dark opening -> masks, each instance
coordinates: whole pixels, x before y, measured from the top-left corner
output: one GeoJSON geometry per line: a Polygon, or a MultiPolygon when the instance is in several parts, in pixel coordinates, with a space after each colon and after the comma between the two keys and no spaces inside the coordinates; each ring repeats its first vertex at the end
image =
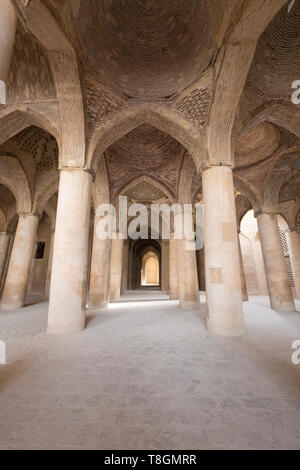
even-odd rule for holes
{"type": "Polygon", "coordinates": [[[45,246],[45,242],[38,242],[37,247],[36,255],[36,259],[42,259],[44,258],[45,246]]]}

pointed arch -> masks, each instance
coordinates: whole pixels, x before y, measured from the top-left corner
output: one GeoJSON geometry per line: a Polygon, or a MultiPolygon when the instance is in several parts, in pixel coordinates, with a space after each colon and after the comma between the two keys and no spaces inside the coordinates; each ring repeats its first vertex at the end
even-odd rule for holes
{"type": "Polygon", "coordinates": [[[40,175],[39,180],[37,181],[33,206],[33,210],[37,213],[41,215],[45,209],[46,206],[53,195],[58,192],[59,186],[59,176],[57,171],[52,170],[51,174],[48,173],[40,175]]]}
{"type": "Polygon", "coordinates": [[[293,166],[296,161],[300,158],[300,147],[295,147],[287,151],[278,158],[272,168],[272,169],[267,178],[263,195],[263,199],[264,207],[271,210],[277,208],[279,200],[279,196],[282,185],[286,182],[292,177],[293,171],[293,166]]]}
{"type": "Polygon", "coordinates": [[[179,203],[184,204],[191,204],[192,200],[192,190],[193,178],[195,171],[195,166],[193,161],[187,153],[186,153],[183,158],[180,174],[178,188],[178,199],[179,203]]]}
{"type": "Polygon", "coordinates": [[[16,200],[18,213],[30,213],[32,209],[32,195],[30,189],[29,183],[26,175],[18,159],[14,157],[8,156],[1,156],[0,161],[0,182],[9,188],[16,200]]]}
{"type": "Polygon", "coordinates": [[[56,89],[60,117],[61,141],[60,166],[70,166],[85,167],[85,121],[82,90],[80,81],[76,54],[74,49],[54,17],[50,11],[41,0],[31,0],[24,5],[24,1],[15,0],[19,16],[28,29],[47,51],[56,89]]]}
{"type": "Polygon", "coordinates": [[[57,127],[57,122],[50,121],[43,113],[41,113],[34,109],[27,106],[11,106],[0,111],[0,145],[1,145],[28,127],[35,126],[43,129],[53,135],[56,138],[59,148],[61,139],[60,133],[57,127]]]}
{"type": "Polygon", "coordinates": [[[167,188],[162,184],[153,178],[146,175],[143,175],[139,177],[134,179],[123,187],[121,189],[117,195],[117,196],[121,195],[125,195],[129,190],[135,187],[141,183],[147,183],[152,186],[164,193],[167,199],[171,202],[173,201],[173,197],[167,188]]]}
{"type": "Polygon", "coordinates": [[[251,204],[254,211],[255,212],[257,212],[261,210],[262,206],[262,201],[254,186],[252,184],[235,174],[233,174],[234,187],[245,197],[246,197],[251,204]]]}
{"type": "Polygon", "coordinates": [[[147,124],[152,126],[171,136],[185,147],[192,157],[195,163],[198,172],[201,171],[205,158],[205,149],[203,139],[198,129],[190,122],[173,110],[161,106],[149,104],[150,105],[143,105],[131,106],[121,110],[110,120],[94,133],[89,146],[87,158],[87,164],[88,168],[94,168],[94,162],[96,155],[101,156],[109,146],[136,128],[143,124],[147,124]]]}
{"type": "Polygon", "coordinates": [[[262,111],[260,108],[247,124],[243,128],[240,135],[243,135],[254,128],[259,124],[266,121],[286,129],[287,130],[300,138],[300,111],[294,107],[277,103],[266,106],[262,111]]]}

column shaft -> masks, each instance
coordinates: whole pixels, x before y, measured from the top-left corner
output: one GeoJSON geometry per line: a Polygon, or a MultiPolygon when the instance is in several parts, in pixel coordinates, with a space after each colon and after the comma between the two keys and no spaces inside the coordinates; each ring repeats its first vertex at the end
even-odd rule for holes
{"type": "Polygon", "coordinates": [[[238,245],[239,249],[240,269],[241,283],[242,295],[242,299],[243,301],[247,301],[249,300],[247,288],[246,279],[245,275],[243,259],[242,254],[241,246],[239,234],[238,235],[238,245]]]}
{"type": "Polygon", "coordinates": [[[294,231],[290,231],[292,232],[287,232],[287,239],[289,251],[292,270],[294,281],[296,298],[300,300],[300,240],[298,232],[294,231]]]}
{"type": "Polygon", "coordinates": [[[166,242],[162,240],[161,243],[161,290],[164,291],[168,291],[169,289],[169,246],[166,242]]]}
{"type": "Polygon", "coordinates": [[[109,302],[109,292],[110,270],[111,248],[111,239],[102,240],[97,237],[97,225],[101,218],[100,216],[95,216],[93,245],[90,280],[89,299],[89,308],[105,308],[109,302]]]}
{"type": "Polygon", "coordinates": [[[45,286],[44,291],[44,297],[49,300],[50,290],[51,280],[52,270],[53,258],[54,238],[55,234],[55,230],[52,230],[51,235],[50,245],[48,262],[47,266],[47,270],[45,286]]]}
{"type": "Polygon", "coordinates": [[[277,221],[277,214],[268,214],[264,213],[257,216],[258,225],[264,261],[270,300],[271,308],[276,310],[285,311],[295,311],[295,307],[294,303],[287,270],[286,268],[277,221]]]}
{"type": "Polygon", "coordinates": [[[36,241],[39,217],[35,215],[28,215],[20,214],[17,229],[12,250],[5,284],[2,297],[1,308],[7,310],[20,308],[24,305],[26,292],[28,283],[34,248],[36,241]]]}
{"type": "Polygon", "coordinates": [[[10,234],[5,232],[1,233],[0,234],[0,285],[4,271],[5,264],[8,252],[9,243],[10,239],[10,234]]]}
{"type": "Polygon", "coordinates": [[[179,255],[178,273],[179,283],[179,294],[180,306],[185,310],[198,309],[200,306],[200,296],[198,279],[195,247],[192,249],[187,249],[187,245],[190,247],[195,244],[189,240],[186,240],[184,236],[182,240],[177,240],[178,244],[177,244],[179,255]]]}
{"type": "Polygon", "coordinates": [[[262,251],[261,243],[259,237],[255,240],[253,244],[253,250],[256,270],[259,290],[259,294],[264,295],[268,295],[268,289],[265,269],[262,251]]]}
{"type": "Polygon", "coordinates": [[[123,259],[122,278],[122,283],[121,288],[122,292],[126,291],[127,290],[128,282],[128,243],[124,243],[123,252],[123,259]]]}
{"type": "Polygon", "coordinates": [[[0,104],[6,104],[6,83],[10,67],[14,44],[16,28],[16,15],[14,7],[11,0],[1,0],[0,5],[0,104]]]}
{"type": "Polygon", "coordinates": [[[207,312],[207,326],[210,331],[216,334],[228,336],[236,336],[241,335],[245,332],[242,303],[240,267],[237,228],[234,195],[232,170],[228,167],[211,167],[204,171],[202,176],[204,201],[204,236],[207,312]]]}
{"type": "MultiPolygon", "coordinates": [[[[120,298],[121,290],[122,269],[123,261],[123,252],[124,240],[118,238],[112,240],[111,262],[110,279],[110,300],[116,300],[120,298]]],[[[119,237],[119,234],[116,235],[119,237]]]]}
{"type": "Polygon", "coordinates": [[[178,262],[177,264],[178,250],[177,248],[179,240],[174,239],[174,233],[172,233],[170,238],[169,249],[169,283],[170,299],[173,300],[178,300],[179,298],[178,274],[178,262]]]}
{"type": "Polygon", "coordinates": [[[60,176],[59,192],[54,243],[48,322],[48,334],[64,334],[76,332],[82,330],[85,326],[86,297],[87,289],[87,274],[89,239],[89,230],[91,195],[91,187],[92,177],[88,172],[81,170],[62,170],[60,176]]]}

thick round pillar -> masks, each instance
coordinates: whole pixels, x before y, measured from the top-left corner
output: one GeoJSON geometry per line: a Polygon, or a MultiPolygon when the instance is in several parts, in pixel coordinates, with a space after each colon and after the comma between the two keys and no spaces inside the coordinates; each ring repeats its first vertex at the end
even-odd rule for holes
{"type": "Polygon", "coordinates": [[[269,293],[271,308],[280,311],[295,311],[295,307],[284,257],[277,221],[277,214],[273,214],[261,213],[257,218],[259,232],[265,267],[267,281],[269,293]]]}
{"type": "Polygon", "coordinates": [[[122,276],[121,291],[123,292],[127,290],[128,282],[128,243],[124,242],[123,253],[123,259],[122,276]]]}
{"type": "Polygon", "coordinates": [[[97,225],[101,218],[101,217],[95,215],[93,244],[90,279],[89,298],[89,308],[104,308],[109,304],[109,299],[110,266],[111,250],[111,239],[101,240],[97,235],[97,225]]]}
{"type": "Polygon", "coordinates": [[[47,267],[47,271],[45,284],[44,293],[44,297],[49,300],[50,293],[51,277],[52,273],[53,255],[54,240],[55,230],[51,230],[51,236],[49,254],[48,262],[47,267]]]}
{"type": "Polygon", "coordinates": [[[120,298],[121,290],[122,271],[123,259],[123,254],[124,240],[119,238],[119,234],[117,234],[117,238],[112,240],[111,258],[110,281],[110,300],[117,300],[120,298]]]}
{"type": "Polygon", "coordinates": [[[286,232],[288,245],[291,264],[294,281],[296,298],[300,300],[300,240],[299,235],[297,231],[286,232]]]}
{"type": "Polygon", "coordinates": [[[20,214],[16,233],[12,250],[7,274],[1,302],[1,308],[7,310],[20,308],[24,306],[26,293],[32,261],[34,248],[36,243],[37,232],[39,220],[39,217],[35,215],[20,214]]]}
{"type": "Polygon", "coordinates": [[[168,291],[169,289],[169,246],[167,242],[162,240],[160,241],[161,249],[161,290],[164,291],[168,291]]]}
{"type": "Polygon", "coordinates": [[[254,240],[253,249],[254,257],[257,276],[258,286],[260,295],[268,295],[268,289],[266,276],[264,263],[261,245],[260,239],[258,234],[255,241],[254,240]]]}
{"type": "Polygon", "coordinates": [[[1,0],[0,5],[0,104],[6,104],[6,83],[10,67],[15,38],[16,28],[16,15],[14,7],[11,0],[1,0]]]}
{"type": "Polygon", "coordinates": [[[245,333],[242,303],[239,250],[234,195],[232,168],[219,166],[206,169],[202,174],[204,205],[204,238],[205,260],[207,312],[207,328],[213,333],[226,336],[238,336],[245,333]]]}
{"type": "Polygon", "coordinates": [[[182,309],[187,310],[200,309],[200,296],[198,279],[197,268],[195,244],[189,240],[185,240],[184,236],[182,240],[177,240],[177,245],[179,257],[178,260],[179,293],[180,305],[182,309]],[[191,249],[193,244],[195,249],[191,249]]]}
{"type": "Polygon", "coordinates": [[[89,230],[92,175],[83,170],[70,170],[61,170],[59,189],[56,225],[54,241],[53,256],[48,323],[48,334],[67,334],[82,330],[85,326],[86,297],[87,289],[87,274],[89,239],[89,230]]]}
{"type": "Polygon", "coordinates": [[[244,268],[242,253],[240,240],[239,233],[238,235],[238,245],[239,249],[240,269],[241,283],[242,295],[242,299],[243,301],[247,301],[249,300],[247,288],[245,273],[244,268]]]}
{"type": "Polygon", "coordinates": [[[0,235],[0,285],[4,271],[8,251],[10,239],[10,234],[5,232],[1,232],[0,235]]]}
{"type": "Polygon", "coordinates": [[[180,241],[174,239],[174,233],[170,234],[169,251],[169,284],[170,300],[179,300],[178,273],[178,262],[177,264],[178,251],[177,246],[180,241]]]}

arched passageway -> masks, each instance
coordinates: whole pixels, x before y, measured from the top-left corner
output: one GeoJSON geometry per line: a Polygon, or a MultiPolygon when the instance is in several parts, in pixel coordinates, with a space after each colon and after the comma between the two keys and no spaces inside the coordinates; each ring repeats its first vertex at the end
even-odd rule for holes
{"type": "Polygon", "coordinates": [[[127,288],[130,290],[144,289],[157,290],[161,289],[162,270],[161,245],[158,240],[145,240],[129,241],[128,248],[128,279],[127,288]]]}

